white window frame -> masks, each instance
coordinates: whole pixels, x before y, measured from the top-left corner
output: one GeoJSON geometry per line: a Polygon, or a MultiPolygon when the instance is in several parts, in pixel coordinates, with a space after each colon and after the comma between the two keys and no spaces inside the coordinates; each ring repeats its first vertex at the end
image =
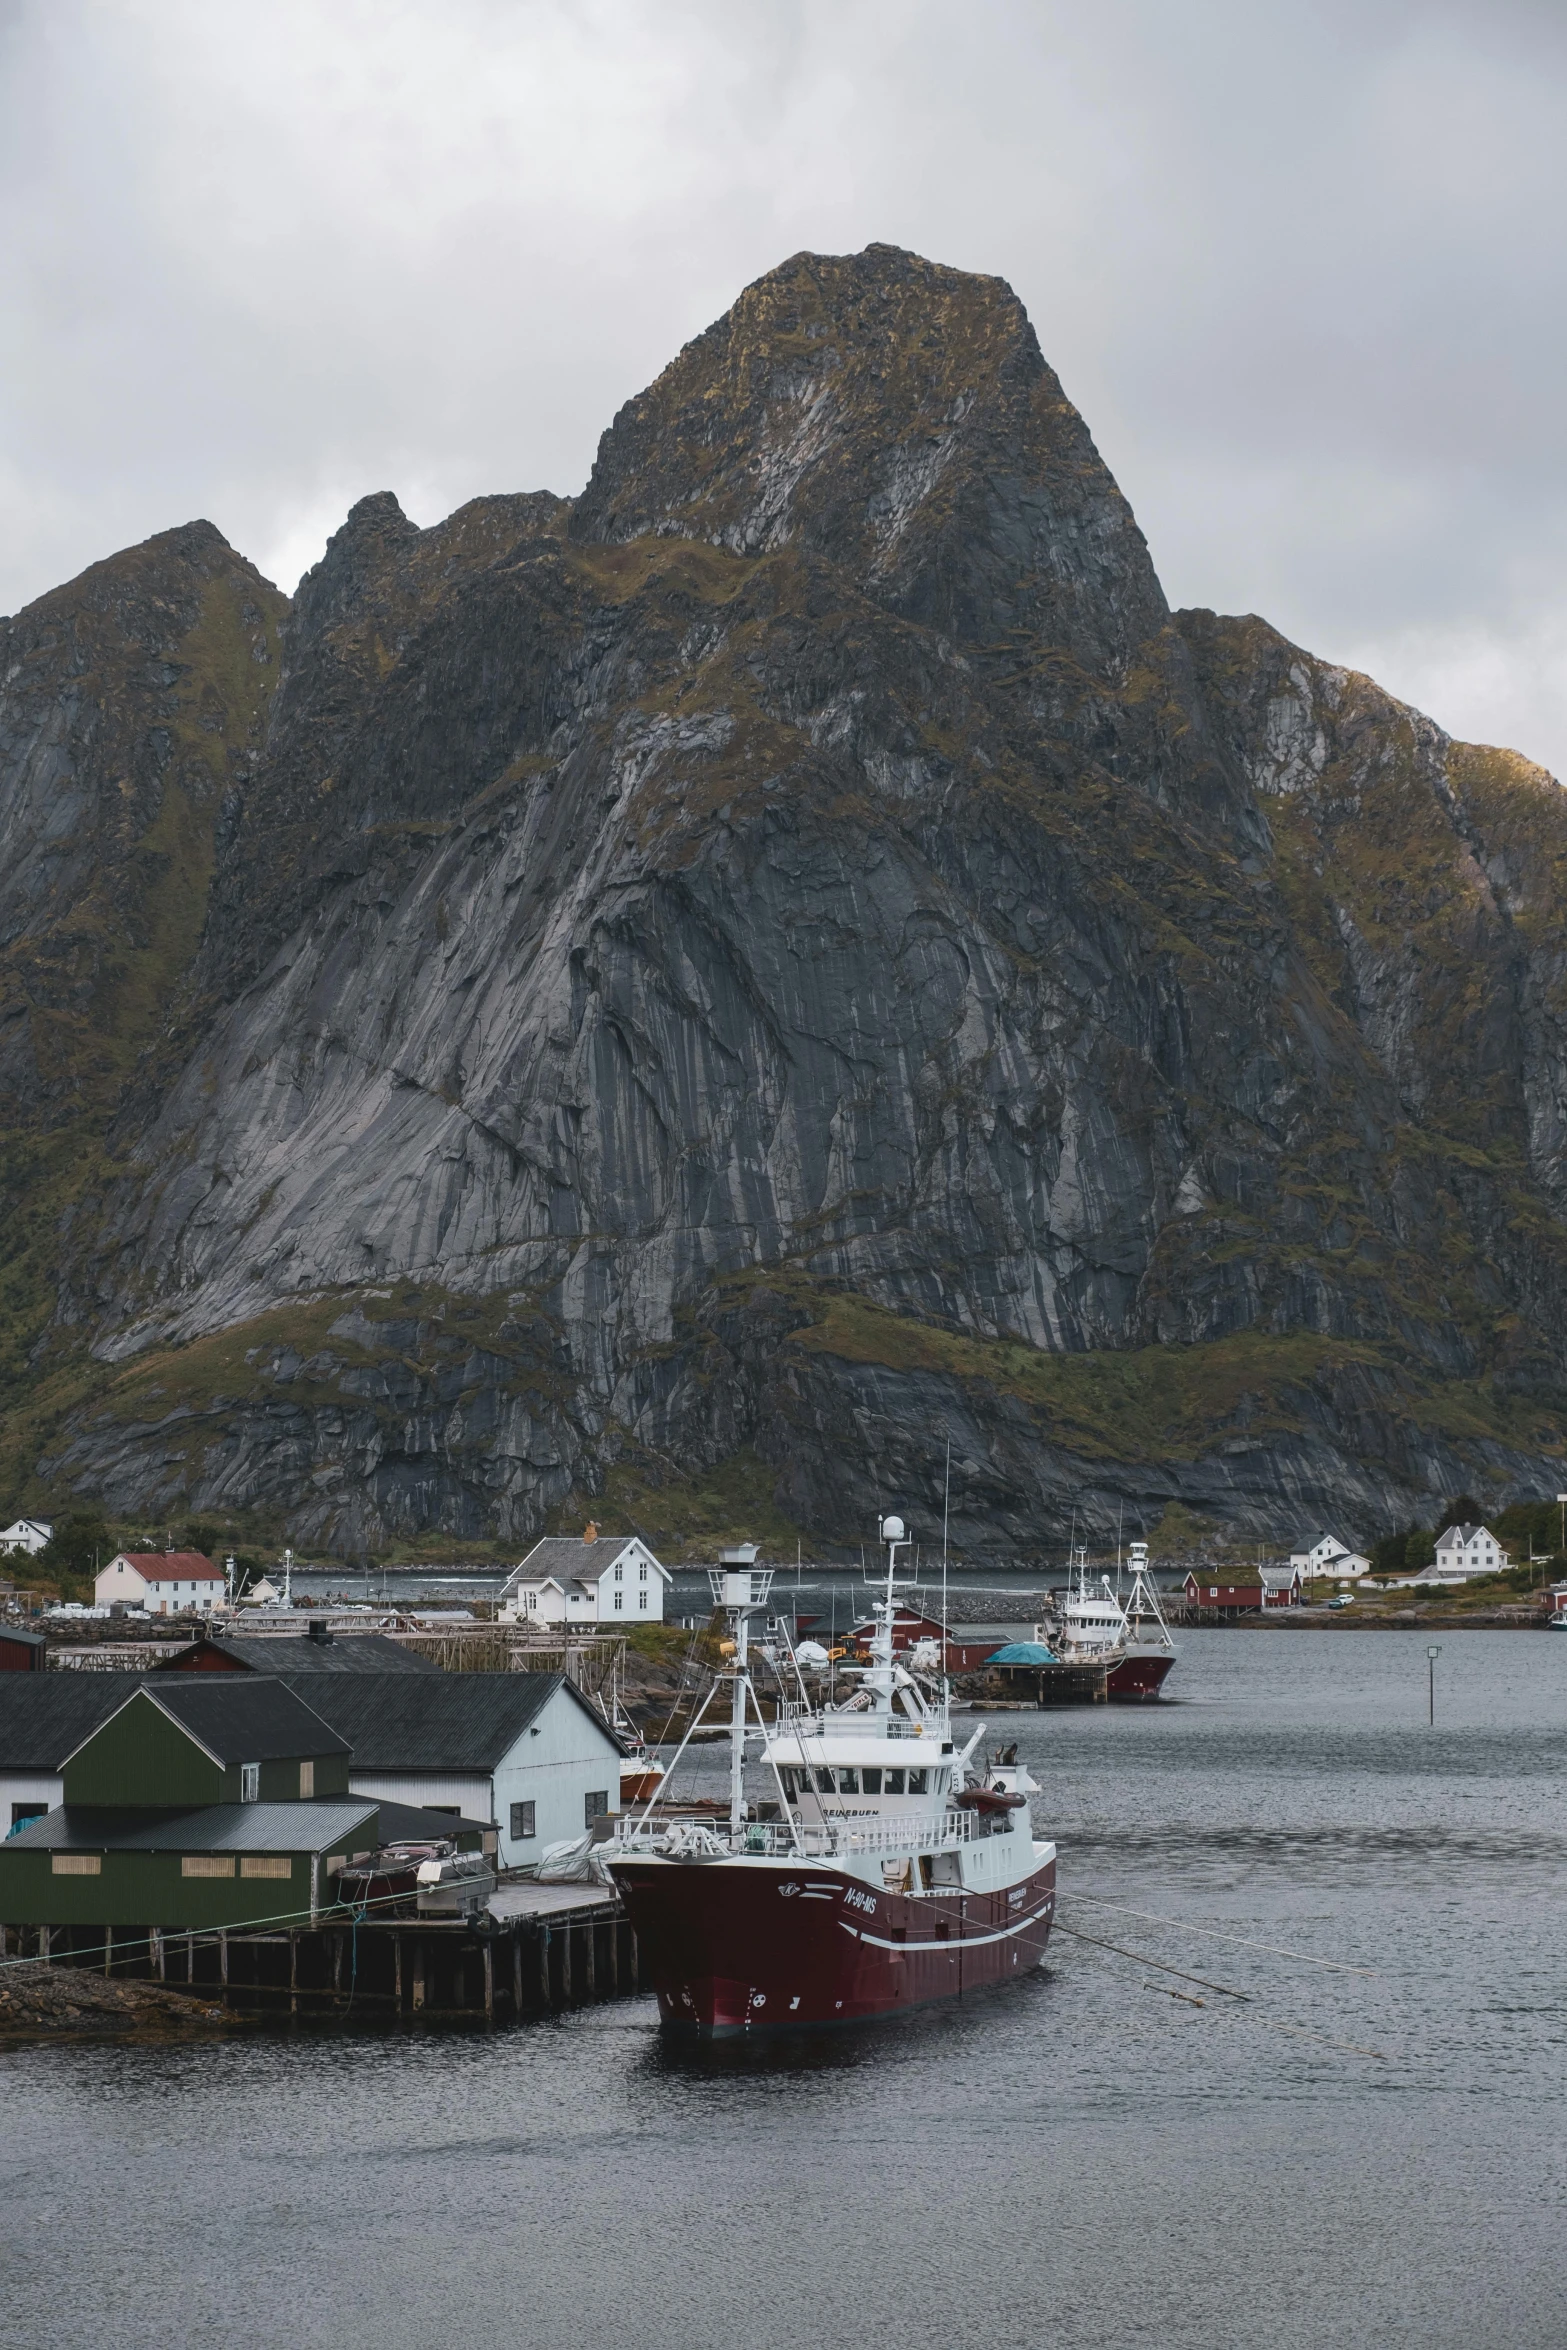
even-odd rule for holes
{"type": "Polygon", "coordinates": [[[244,1804],[259,1801],[259,1777],[260,1767],[258,1761],[240,1765],[240,1801],[244,1804]]]}

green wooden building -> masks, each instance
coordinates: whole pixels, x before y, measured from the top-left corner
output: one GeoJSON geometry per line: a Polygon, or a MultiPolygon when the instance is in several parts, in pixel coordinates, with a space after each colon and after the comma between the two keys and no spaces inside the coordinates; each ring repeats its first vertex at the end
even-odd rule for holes
{"type": "Polygon", "coordinates": [[[350,1746],[301,1697],[275,1680],[237,1678],[221,1684],[205,1676],[166,1679],[148,1680],[63,1760],[61,1772],[65,1807],[139,1806],[158,1807],[304,1801],[349,1793],[350,1746]]]}
{"type": "Polygon", "coordinates": [[[172,1678],[143,1682],[65,1756],[60,1767],[64,1802],[0,1842],[0,1921],[7,1925],[156,1927],[175,1933],[274,1922],[307,1925],[335,1901],[335,1868],[380,1844],[379,1805],[348,1790],[349,1746],[298,1695],[275,1680],[172,1678]]]}
{"type": "Polygon", "coordinates": [[[68,1804],[29,1824],[0,1844],[0,1921],[11,1926],[110,1926],[185,1932],[260,1926],[309,1926],[336,1903],[335,1872],[350,1857],[375,1851],[380,1841],[379,1807],[360,1796],[315,1801],[226,1803],[176,1811],[68,1804]]]}

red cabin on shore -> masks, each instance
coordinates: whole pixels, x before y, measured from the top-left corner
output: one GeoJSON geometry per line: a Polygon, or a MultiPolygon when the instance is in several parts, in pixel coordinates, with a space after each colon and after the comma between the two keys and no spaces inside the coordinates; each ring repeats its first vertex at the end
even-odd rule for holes
{"type": "Polygon", "coordinates": [[[47,1663],[47,1644],[43,1635],[11,1626],[0,1626],[0,1671],[43,1671],[47,1663]]]}
{"type": "Polygon", "coordinates": [[[1264,1586],[1260,1580],[1236,1581],[1227,1579],[1222,1571],[1193,1571],[1187,1574],[1183,1587],[1188,1604],[1200,1611],[1236,1614],[1261,1611],[1264,1604],[1264,1586]]]}

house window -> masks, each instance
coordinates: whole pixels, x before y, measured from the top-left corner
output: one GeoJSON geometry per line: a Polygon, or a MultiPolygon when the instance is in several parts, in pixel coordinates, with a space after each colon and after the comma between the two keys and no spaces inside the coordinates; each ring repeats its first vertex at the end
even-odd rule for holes
{"type": "Polygon", "coordinates": [[[624,1594],[618,1590],[614,1596],[614,1605],[616,1609],[623,1609],[624,1603],[624,1594]]]}
{"type": "Polygon", "coordinates": [[[242,1803],[256,1802],[259,1798],[259,1763],[248,1763],[241,1766],[240,1779],[240,1799],[242,1803]]]}
{"type": "Polygon", "coordinates": [[[182,1858],[181,1869],[182,1877],[189,1879],[231,1879],[236,1871],[233,1855],[186,1855],[182,1858]]]}
{"type": "Polygon", "coordinates": [[[285,1880],[291,1878],[292,1862],[288,1855],[243,1856],[240,1863],[240,1875],[242,1879],[272,1879],[285,1880]]]}
{"type": "Polygon", "coordinates": [[[299,1795],[301,1800],[312,1800],[315,1794],[314,1759],[300,1761],[299,1768],[299,1795]]]}
{"type": "Polygon", "coordinates": [[[513,1841],[533,1840],[536,1834],[536,1803],[530,1800],[513,1803],[510,1807],[510,1834],[513,1841]]]}
{"type": "Polygon", "coordinates": [[[648,1568],[645,1563],[641,1565],[639,1572],[640,1581],[644,1583],[648,1582],[648,1568]]]}
{"type": "Polygon", "coordinates": [[[95,1877],[101,1875],[101,1856],[96,1854],[77,1854],[56,1852],[51,1857],[51,1867],[53,1876],[68,1876],[95,1877]]]}
{"type": "Polygon", "coordinates": [[[618,1583],[623,1581],[623,1567],[621,1563],[617,1563],[614,1568],[614,1580],[618,1583]]]}
{"type": "Polygon", "coordinates": [[[10,1816],[11,1829],[13,1833],[19,1828],[40,1817],[46,1816],[48,1807],[42,1803],[22,1802],[12,1802],[10,1816]]]}
{"type": "Polygon", "coordinates": [[[607,1815],[609,1807],[608,1791],[589,1791],[584,1796],[584,1811],[585,1825],[591,1827],[594,1821],[607,1815]]]}

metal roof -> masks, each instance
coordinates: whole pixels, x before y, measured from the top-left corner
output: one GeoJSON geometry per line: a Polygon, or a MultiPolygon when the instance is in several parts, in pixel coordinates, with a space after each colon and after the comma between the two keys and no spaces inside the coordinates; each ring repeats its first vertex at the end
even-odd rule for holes
{"type": "Polygon", "coordinates": [[[0,1638],[30,1647],[45,1648],[48,1644],[46,1636],[11,1624],[0,1622],[0,1638]]]}
{"type": "Polygon", "coordinates": [[[173,1551],[160,1553],[124,1550],[115,1553],[108,1564],[111,1569],[122,1559],[149,1582],[188,1581],[225,1581],[224,1572],[202,1553],[173,1551]]]}
{"type": "Polygon", "coordinates": [[[347,1753],[347,1743],[299,1696],[277,1679],[206,1675],[170,1676],[155,1683],[145,1674],[125,1705],[141,1695],[177,1724],[216,1762],[225,1765],[347,1753]]]}
{"type": "Polygon", "coordinates": [[[61,1806],[16,1832],[0,1848],[2,1854],[31,1849],[119,1851],[203,1851],[316,1853],[340,1844],[359,1827],[375,1819],[378,1807],[371,1798],[336,1798],[316,1802],[232,1804],[163,1811],[61,1806]]]}
{"type": "Polygon", "coordinates": [[[382,1634],[335,1634],[325,1643],[300,1632],[245,1637],[203,1635],[173,1657],[164,1659],[151,1669],[160,1674],[190,1671],[187,1659],[203,1650],[219,1653],[241,1669],[271,1675],[317,1673],[439,1673],[440,1666],[382,1634]]]}
{"type": "Polygon", "coordinates": [[[354,1770],[452,1772],[493,1770],[559,1691],[581,1708],[615,1753],[626,1751],[585,1698],[561,1674],[442,1672],[430,1676],[370,1675],[312,1678],[306,1691],[310,1705],[350,1744],[354,1770]]]}
{"type": "Polygon", "coordinates": [[[65,1758],[146,1683],[146,1676],[138,1672],[99,1673],[79,1671],[0,1673],[0,1771],[58,1772],[65,1758]]]}

